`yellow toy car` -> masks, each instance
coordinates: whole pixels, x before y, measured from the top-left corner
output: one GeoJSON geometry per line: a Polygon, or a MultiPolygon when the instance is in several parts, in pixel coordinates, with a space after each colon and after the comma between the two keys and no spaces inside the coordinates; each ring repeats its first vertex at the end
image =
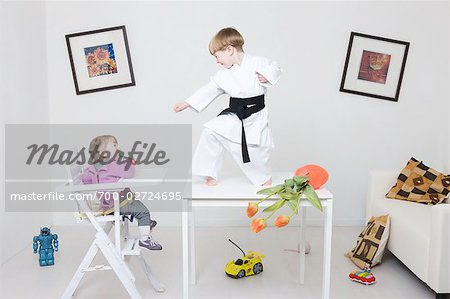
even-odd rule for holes
{"type": "Polygon", "coordinates": [[[229,277],[236,278],[240,278],[251,275],[260,274],[263,270],[263,265],[261,259],[265,257],[264,255],[258,252],[253,251],[249,251],[247,255],[245,255],[244,251],[230,239],[228,240],[241,250],[244,256],[244,257],[236,260],[232,260],[226,264],[225,272],[229,277]]]}

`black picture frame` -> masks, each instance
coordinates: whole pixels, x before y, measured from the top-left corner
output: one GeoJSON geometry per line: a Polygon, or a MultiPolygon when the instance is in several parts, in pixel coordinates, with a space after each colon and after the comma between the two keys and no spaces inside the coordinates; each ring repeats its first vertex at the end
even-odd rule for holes
{"type": "Polygon", "coordinates": [[[347,52],[342,78],[339,91],[343,92],[397,102],[398,101],[410,44],[409,42],[397,40],[355,32],[351,32],[347,52]]]}
{"type": "Polygon", "coordinates": [[[126,26],[118,26],[88,31],[69,34],[65,35],[68,52],[76,94],[79,95],[113,89],[136,86],[126,30],[126,26]],[[98,51],[91,53],[89,51],[98,51]]]}

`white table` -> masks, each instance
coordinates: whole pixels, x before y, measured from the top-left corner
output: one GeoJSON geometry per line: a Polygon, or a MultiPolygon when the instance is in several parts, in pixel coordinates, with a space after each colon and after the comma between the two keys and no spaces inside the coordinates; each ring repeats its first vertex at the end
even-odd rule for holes
{"type": "MultiPolygon", "coordinates": [[[[189,277],[192,284],[196,284],[195,229],[194,208],[201,207],[247,207],[249,201],[254,201],[258,198],[264,198],[264,195],[257,195],[256,192],[264,187],[251,185],[248,181],[240,177],[228,177],[220,180],[218,186],[208,186],[202,181],[194,181],[192,184],[192,194],[191,198],[185,198],[185,208],[182,214],[183,271],[183,298],[188,298],[189,284],[189,277]],[[192,210],[187,209],[190,203],[192,210]]],[[[324,215],[324,244],[323,267],[323,283],[322,287],[324,299],[329,299],[330,281],[331,253],[333,196],[327,189],[318,189],[316,192],[322,203],[324,215]]],[[[307,199],[300,201],[300,206],[299,210],[301,222],[300,231],[301,240],[299,266],[300,274],[299,280],[302,285],[304,281],[305,257],[304,226],[305,228],[305,217],[306,208],[313,207],[307,199]]],[[[292,177],[292,172],[281,172],[273,174],[273,185],[283,183],[285,179],[292,177]]],[[[259,205],[266,208],[276,200],[267,200],[259,205]]]]}

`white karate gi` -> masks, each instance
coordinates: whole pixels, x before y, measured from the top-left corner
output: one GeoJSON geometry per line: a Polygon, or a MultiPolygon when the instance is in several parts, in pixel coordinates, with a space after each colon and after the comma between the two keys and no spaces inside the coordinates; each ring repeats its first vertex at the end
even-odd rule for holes
{"type": "MultiPolygon", "coordinates": [[[[274,145],[268,122],[268,111],[266,106],[265,108],[243,120],[250,159],[250,163],[243,163],[241,149],[241,137],[242,129],[241,120],[234,114],[221,115],[206,123],[193,158],[192,169],[192,174],[199,176],[208,176],[218,179],[218,173],[221,168],[224,150],[228,151],[241,168],[246,176],[256,185],[261,185],[271,178],[270,155],[274,145]]],[[[220,70],[210,78],[210,82],[198,90],[185,101],[194,109],[199,112],[206,108],[214,99],[223,94],[227,94],[231,97],[242,98],[249,98],[266,93],[267,87],[275,84],[278,80],[282,71],[278,64],[265,58],[245,54],[240,65],[234,65],[229,69],[220,70]],[[260,84],[256,73],[263,75],[269,82],[260,84]]]]}

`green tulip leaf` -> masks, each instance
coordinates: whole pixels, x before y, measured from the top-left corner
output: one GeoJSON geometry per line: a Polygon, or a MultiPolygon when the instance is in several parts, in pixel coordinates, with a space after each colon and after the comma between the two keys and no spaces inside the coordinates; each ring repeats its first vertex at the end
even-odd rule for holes
{"type": "Polygon", "coordinates": [[[279,194],[281,198],[288,200],[289,200],[297,198],[299,194],[294,192],[284,192],[286,193],[281,193],[279,194]]]}
{"type": "Polygon", "coordinates": [[[323,206],[322,208],[321,202],[315,191],[312,186],[308,184],[303,188],[303,192],[307,198],[311,203],[314,206],[321,211],[323,211],[323,206]]]}
{"type": "Polygon", "coordinates": [[[299,189],[303,189],[305,186],[309,185],[309,181],[307,181],[305,182],[299,186],[299,189]]]}
{"type": "Polygon", "coordinates": [[[290,200],[288,201],[289,205],[293,212],[293,214],[298,214],[298,210],[301,198],[302,197],[298,197],[298,198],[290,200]]]}
{"type": "Polygon", "coordinates": [[[292,200],[288,200],[287,202],[289,206],[293,212],[294,213],[295,213],[297,206],[297,199],[290,199],[292,200]]]}
{"type": "Polygon", "coordinates": [[[258,191],[257,194],[261,194],[266,195],[277,193],[281,191],[284,186],[282,185],[276,185],[276,186],[268,188],[263,189],[258,191]]]}
{"type": "Polygon", "coordinates": [[[278,200],[275,203],[268,207],[263,210],[263,212],[271,212],[279,209],[283,206],[286,201],[286,199],[282,198],[278,200]]]}
{"type": "Polygon", "coordinates": [[[309,181],[309,177],[307,176],[294,176],[293,179],[296,185],[300,187],[300,186],[304,184],[304,183],[309,181]]]}
{"type": "Polygon", "coordinates": [[[293,188],[295,184],[295,183],[293,179],[286,179],[285,182],[284,186],[285,185],[287,187],[293,188]]]}

